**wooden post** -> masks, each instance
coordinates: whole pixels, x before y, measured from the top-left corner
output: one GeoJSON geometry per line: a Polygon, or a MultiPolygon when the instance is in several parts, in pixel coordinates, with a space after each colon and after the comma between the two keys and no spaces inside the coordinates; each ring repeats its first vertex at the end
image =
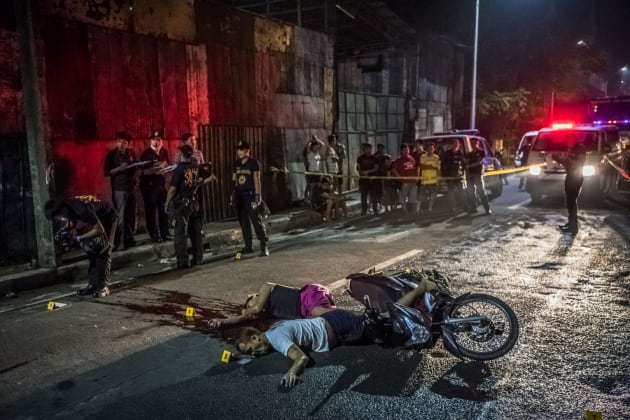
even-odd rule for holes
{"type": "Polygon", "coordinates": [[[45,108],[40,82],[37,47],[33,29],[31,0],[14,0],[14,5],[18,38],[22,84],[24,99],[25,120],[32,188],[38,266],[48,268],[57,267],[59,262],[54,243],[52,225],[44,216],[44,204],[53,194],[54,190],[52,180],[47,178],[46,173],[47,166],[52,162],[52,152],[48,137],[44,112],[45,108]]]}

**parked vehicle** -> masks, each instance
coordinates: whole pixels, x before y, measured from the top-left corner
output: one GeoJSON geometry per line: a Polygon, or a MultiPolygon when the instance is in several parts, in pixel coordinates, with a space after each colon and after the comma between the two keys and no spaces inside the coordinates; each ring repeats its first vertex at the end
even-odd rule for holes
{"type": "Polygon", "coordinates": [[[522,137],[520,141],[515,155],[515,159],[514,166],[516,167],[527,166],[527,160],[533,141],[536,137],[538,135],[538,131],[527,131],[522,137]]]}
{"type": "MultiPolygon", "coordinates": [[[[497,165],[497,161],[492,152],[491,148],[486,139],[478,135],[478,130],[454,130],[450,132],[435,133],[434,135],[420,138],[423,144],[430,143],[434,143],[438,151],[454,144],[456,139],[460,141],[463,153],[467,155],[475,150],[475,144],[478,139],[483,143],[485,157],[483,163],[485,171],[491,171],[499,168],[497,165]]],[[[501,196],[503,189],[503,183],[499,176],[484,176],[484,184],[489,198],[495,198],[501,196]]]]}
{"type": "Polygon", "coordinates": [[[623,167],[624,163],[623,149],[620,140],[618,127],[613,125],[587,125],[557,124],[549,128],[541,129],[533,142],[528,161],[528,165],[547,164],[543,166],[530,167],[527,177],[526,190],[530,195],[533,202],[538,202],[550,197],[561,197],[565,194],[563,185],[566,173],[565,168],[558,162],[553,159],[553,153],[567,152],[567,145],[564,140],[568,134],[575,134],[577,138],[586,148],[586,161],[583,168],[584,183],[581,196],[581,202],[598,204],[609,198],[620,199],[628,199],[628,192],[621,188],[625,181],[615,167],[623,167]]]}
{"type": "Polygon", "coordinates": [[[358,273],[350,275],[349,293],[354,299],[365,304],[366,327],[382,344],[415,349],[432,348],[441,337],[445,349],[457,357],[478,360],[491,360],[503,356],[513,348],[519,336],[519,325],[515,313],[506,303],[495,297],[484,294],[467,293],[455,298],[449,290],[449,278],[435,271],[427,272],[413,270],[387,275],[380,273],[372,274],[358,273]],[[424,293],[416,301],[412,307],[402,306],[395,301],[409,291],[415,288],[424,277],[438,283],[439,289],[424,293]]]}

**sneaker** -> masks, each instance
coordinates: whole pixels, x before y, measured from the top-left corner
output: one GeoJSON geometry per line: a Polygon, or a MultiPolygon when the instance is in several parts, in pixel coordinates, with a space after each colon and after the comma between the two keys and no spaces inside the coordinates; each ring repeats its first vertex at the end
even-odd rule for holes
{"type": "Polygon", "coordinates": [[[245,247],[238,251],[238,252],[242,254],[250,254],[254,252],[253,248],[251,247],[245,247]]]}
{"type": "Polygon", "coordinates": [[[487,215],[491,215],[492,213],[491,209],[487,208],[485,214],[487,215]]]}
{"type": "Polygon", "coordinates": [[[90,295],[96,292],[96,287],[90,285],[85,288],[81,289],[77,291],[77,295],[81,296],[85,296],[90,295]]]}
{"type": "Polygon", "coordinates": [[[268,256],[270,255],[267,246],[262,246],[260,252],[260,256],[263,257],[268,256]]]}
{"type": "Polygon", "coordinates": [[[103,298],[110,294],[109,288],[106,286],[101,289],[93,293],[93,297],[96,298],[103,298]]]}

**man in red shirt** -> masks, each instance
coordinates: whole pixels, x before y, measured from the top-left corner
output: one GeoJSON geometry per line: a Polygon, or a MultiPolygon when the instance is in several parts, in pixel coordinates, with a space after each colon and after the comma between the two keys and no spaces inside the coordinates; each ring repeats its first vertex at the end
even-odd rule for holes
{"type": "Polygon", "coordinates": [[[401,179],[400,201],[401,205],[408,213],[416,213],[417,193],[417,179],[419,175],[419,168],[415,158],[409,154],[409,147],[406,143],[401,146],[401,155],[396,159],[392,165],[392,174],[396,177],[402,177],[406,179],[401,179]]]}

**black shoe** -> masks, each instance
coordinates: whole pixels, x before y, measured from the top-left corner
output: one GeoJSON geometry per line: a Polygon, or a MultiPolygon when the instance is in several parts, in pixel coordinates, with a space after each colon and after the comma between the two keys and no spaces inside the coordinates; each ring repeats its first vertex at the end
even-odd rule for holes
{"type": "Polygon", "coordinates": [[[155,236],[151,236],[151,241],[155,243],[161,243],[162,241],[163,240],[159,237],[155,236]]]}
{"type": "Polygon", "coordinates": [[[123,249],[126,249],[131,248],[136,246],[136,243],[133,239],[132,241],[126,242],[123,249]]]}
{"type": "Polygon", "coordinates": [[[178,262],[176,265],[176,269],[185,269],[190,268],[190,264],[187,262],[178,262]]]}
{"type": "Polygon", "coordinates": [[[265,245],[261,247],[260,254],[261,257],[270,256],[269,251],[266,245],[265,245]]]}
{"type": "Polygon", "coordinates": [[[485,214],[487,215],[491,215],[492,213],[491,209],[487,208],[485,214]]]}
{"type": "Polygon", "coordinates": [[[173,240],[174,238],[171,234],[167,233],[161,237],[162,241],[164,241],[164,242],[173,240]]]}
{"type": "Polygon", "coordinates": [[[251,247],[245,247],[238,251],[238,252],[242,254],[250,254],[254,252],[253,248],[251,247]]]}
{"type": "Polygon", "coordinates": [[[86,296],[94,294],[97,290],[98,289],[94,286],[91,286],[91,285],[87,287],[79,290],[77,291],[77,295],[82,296],[86,296]]]}

